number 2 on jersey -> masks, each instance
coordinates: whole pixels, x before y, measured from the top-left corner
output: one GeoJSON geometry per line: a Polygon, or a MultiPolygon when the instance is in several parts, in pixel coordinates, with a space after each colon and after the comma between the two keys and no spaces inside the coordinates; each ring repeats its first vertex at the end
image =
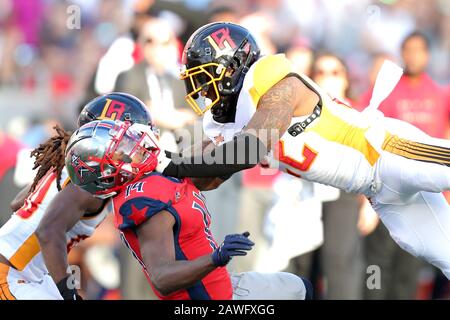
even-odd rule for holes
{"type": "Polygon", "coordinates": [[[301,171],[308,171],[317,156],[318,153],[306,144],[305,143],[303,147],[302,154],[304,159],[301,162],[285,154],[284,141],[279,141],[278,149],[279,147],[278,156],[279,161],[284,163],[288,165],[301,171]]]}

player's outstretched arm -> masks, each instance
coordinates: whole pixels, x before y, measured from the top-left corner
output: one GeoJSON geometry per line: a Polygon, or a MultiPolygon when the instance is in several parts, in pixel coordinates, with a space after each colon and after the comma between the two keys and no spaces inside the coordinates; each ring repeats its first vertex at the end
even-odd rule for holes
{"type": "Polygon", "coordinates": [[[96,212],[103,206],[103,200],[95,198],[89,193],[75,185],[69,184],[55,196],[49,205],[40,223],[36,232],[44,259],[48,270],[53,279],[57,284],[66,279],[68,275],[67,248],[66,232],[72,228],[81,218],[87,212],[96,212]]]}
{"type": "Polygon", "coordinates": [[[228,177],[237,172],[254,167],[267,155],[267,149],[263,142],[252,133],[244,133],[237,136],[232,140],[201,154],[189,156],[184,156],[181,154],[166,152],[166,155],[169,160],[161,170],[164,175],[180,178],[189,177],[203,178],[212,177],[228,177]]]}
{"type": "Polygon", "coordinates": [[[201,191],[207,191],[217,189],[222,183],[226,181],[228,177],[225,177],[221,178],[191,178],[191,179],[193,183],[196,187],[198,189],[201,191]]]}
{"type": "Polygon", "coordinates": [[[281,80],[265,93],[259,101],[257,110],[243,132],[232,140],[199,154],[188,156],[166,152],[167,158],[172,161],[166,161],[164,166],[161,170],[164,175],[181,178],[186,177],[195,177],[200,178],[229,176],[239,171],[251,168],[258,164],[289,127],[292,117],[310,114],[319,101],[319,97],[296,77],[290,76],[281,80]]]}
{"type": "MultiPolygon", "coordinates": [[[[177,170],[180,174],[184,174],[184,176],[179,176],[179,178],[190,177],[192,181],[197,188],[202,191],[206,191],[211,190],[218,188],[221,184],[231,177],[232,173],[221,177],[196,177],[195,174],[197,172],[201,172],[204,170],[197,169],[193,166],[190,170],[194,169],[196,171],[189,172],[189,170],[183,171],[177,170]]],[[[187,158],[189,155],[193,155],[206,154],[210,153],[215,147],[213,143],[210,138],[205,138],[205,139],[181,151],[180,154],[185,154],[187,158]]]]}
{"type": "Polygon", "coordinates": [[[173,228],[175,224],[175,220],[169,212],[165,211],[161,211],[136,228],[143,261],[149,273],[153,285],[161,294],[165,296],[182,289],[188,288],[203,278],[217,267],[225,265],[234,255],[245,255],[244,250],[250,250],[253,244],[247,237],[240,235],[235,238],[226,246],[227,250],[224,249],[225,245],[223,245],[212,254],[202,256],[194,260],[184,261],[177,261],[175,257],[173,233],[173,228]]]}

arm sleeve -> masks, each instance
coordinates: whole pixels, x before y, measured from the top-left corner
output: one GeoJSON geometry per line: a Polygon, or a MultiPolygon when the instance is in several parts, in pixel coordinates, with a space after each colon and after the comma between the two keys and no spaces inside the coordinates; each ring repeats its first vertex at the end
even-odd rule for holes
{"type": "Polygon", "coordinates": [[[171,160],[161,173],[167,176],[171,176],[179,178],[190,177],[196,177],[200,178],[211,177],[228,177],[237,172],[254,167],[267,155],[267,149],[263,142],[257,137],[249,133],[237,135],[233,140],[216,147],[210,152],[200,155],[194,155],[190,157],[183,157],[182,155],[171,153],[167,155],[171,160]]]}
{"type": "Polygon", "coordinates": [[[123,230],[136,227],[143,223],[158,213],[168,208],[171,205],[162,201],[151,198],[145,197],[137,197],[127,201],[120,207],[119,212],[122,217],[122,223],[118,225],[119,230],[123,230]]]}

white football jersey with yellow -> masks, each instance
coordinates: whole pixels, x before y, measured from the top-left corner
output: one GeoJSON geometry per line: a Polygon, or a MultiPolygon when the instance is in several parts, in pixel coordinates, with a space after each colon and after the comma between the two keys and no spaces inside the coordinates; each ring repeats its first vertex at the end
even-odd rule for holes
{"type": "MultiPolygon", "coordinates": [[[[351,192],[358,192],[365,193],[370,189],[373,177],[375,164],[379,156],[379,151],[386,135],[385,131],[381,128],[374,129],[367,117],[357,111],[338,101],[334,100],[325,93],[311,80],[305,76],[298,75],[299,79],[318,94],[321,100],[321,114],[306,127],[305,131],[295,137],[287,132],[282,135],[278,144],[270,153],[271,167],[278,167],[283,171],[295,176],[335,187],[351,192]]],[[[259,99],[275,84],[292,72],[290,62],[281,54],[263,57],[253,64],[245,77],[242,89],[238,98],[235,122],[224,124],[215,122],[210,111],[206,111],[203,122],[204,133],[217,144],[229,141],[244,128],[256,111],[259,99]]],[[[295,117],[290,121],[292,125],[308,117],[295,117]]]]}
{"type": "MultiPolygon", "coordinates": [[[[49,171],[39,182],[34,191],[26,199],[23,206],[13,214],[9,220],[0,229],[0,252],[23,277],[26,281],[35,281],[39,282],[42,278],[48,272],[43,259],[38,240],[35,233],[45,213],[47,207],[58,192],[56,181],[56,174],[49,171]]],[[[110,211],[109,204],[99,213],[92,216],[87,215],[74,225],[73,228],[66,233],[67,247],[68,252],[75,245],[82,240],[91,236],[110,211]]],[[[67,170],[63,168],[61,178],[61,186],[64,187],[69,181],[67,170]]]]}
{"type": "MultiPolygon", "coordinates": [[[[439,268],[450,280],[450,207],[441,192],[450,189],[450,140],[433,138],[408,123],[398,120],[386,118],[376,112],[376,103],[361,113],[331,98],[309,79],[301,74],[297,77],[319,95],[321,104],[320,115],[295,118],[291,119],[291,126],[301,121],[306,127],[294,137],[288,132],[284,133],[276,147],[270,152],[273,159],[272,164],[295,176],[353,192],[365,194],[392,237],[399,246],[416,257],[420,257],[439,268]]],[[[283,55],[275,55],[261,58],[251,67],[244,80],[244,85],[237,104],[236,122],[225,125],[215,122],[208,111],[204,120],[204,131],[215,142],[222,143],[230,140],[245,127],[255,112],[260,97],[271,87],[292,72],[289,63],[283,55]]],[[[388,71],[380,80],[382,90],[372,98],[378,101],[389,93],[387,82],[394,81],[388,71]]]]}

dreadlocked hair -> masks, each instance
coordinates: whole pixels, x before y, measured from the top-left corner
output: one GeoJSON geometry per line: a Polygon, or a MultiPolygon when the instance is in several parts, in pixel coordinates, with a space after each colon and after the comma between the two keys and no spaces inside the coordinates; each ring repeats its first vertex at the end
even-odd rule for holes
{"type": "Polygon", "coordinates": [[[60,192],[61,188],[60,182],[62,170],[65,164],[65,152],[66,146],[70,138],[71,133],[64,130],[57,125],[53,127],[57,134],[50,138],[44,143],[41,144],[31,152],[30,157],[35,157],[33,170],[38,169],[29,192],[33,192],[41,179],[46,175],[49,170],[54,170],[56,173],[56,177],[57,187],[60,192]]]}

